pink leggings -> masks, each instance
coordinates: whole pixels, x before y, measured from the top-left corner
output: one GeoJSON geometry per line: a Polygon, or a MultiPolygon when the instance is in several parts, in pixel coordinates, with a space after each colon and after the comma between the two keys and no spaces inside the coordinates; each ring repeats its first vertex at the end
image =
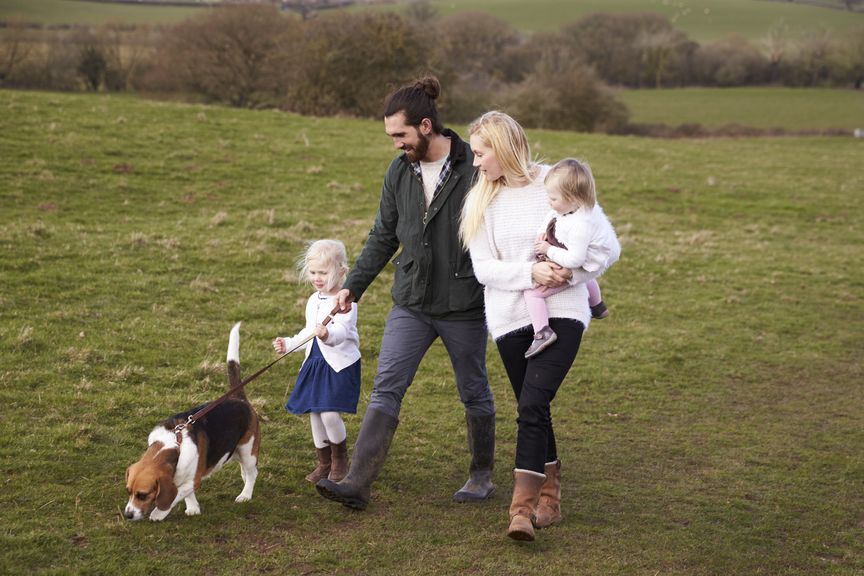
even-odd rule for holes
{"type": "MultiPolygon", "coordinates": [[[[558,293],[571,286],[566,285],[556,288],[547,288],[545,291],[539,288],[530,289],[523,292],[528,312],[535,334],[549,324],[549,319],[548,310],[546,306],[545,299],[550,296],[558,293]]],[[[593,306],[601,302],[602,298],[598,283],[594,278],[586,283],[589,296],[589,305],[593,306]]]]}

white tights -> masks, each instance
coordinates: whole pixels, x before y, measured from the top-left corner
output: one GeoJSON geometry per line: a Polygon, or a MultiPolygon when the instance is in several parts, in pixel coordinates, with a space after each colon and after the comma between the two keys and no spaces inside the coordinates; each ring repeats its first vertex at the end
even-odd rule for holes
{"type": "Polygon", "coordinates": [[[324,448],[328,445],[339,444],[345,440],[347,436],[345,425],[339,412],[326,412],[318,413],[312,412],[310,415],[310,422],[314,444],[316,448],[324,448]]]}

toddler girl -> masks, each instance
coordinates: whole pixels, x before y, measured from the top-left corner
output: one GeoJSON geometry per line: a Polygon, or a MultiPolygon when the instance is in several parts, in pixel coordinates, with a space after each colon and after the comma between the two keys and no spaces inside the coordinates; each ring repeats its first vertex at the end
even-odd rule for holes
{"type": "MultiPolygon", "coordinates": [[[[605,269],[614,244],[615,232],[596,200],[595,182],[589,165],[579,160],[568,158],[559,162],[549,170],[544,180],[551,210],[545,218],[534,247],[538,258],[551,261],[563,267],[573,269],[581,268],[588,272],[605,269]]],[[[565,286],[555,289],[534,289],[525,291],[524,296],[535,334],[534,339],[525,354],[526,359],[539,354],[557,339],[557,335],[549,326],[548,310],[544,299],[569,287],[565,286]]],[[[593,279],[586,283],[592,315],[596,320],[604,318],[610,314],[602,299],[597,281],[593,279]]]]}
{"type": "Polygon", "coordinates": [[[337,482],[346,475],[348,467],[346,429],[340,413],[356,413],[360,389],[361,369],[358,332],[356,327],[357,305],[352,303],[350,312],[336,314],[326,326],[320,324],[336,306],[335,297],[348,270],[345,246],[337,240],[324,239],[310,243],[304,255],[298,263],[301,278],[310,283],[316,290],[308,299],[305,312],[306,325],[298,334],[289,338],[278,337],[272,342],[276,352],[282,354],[298,346],[306,339],[315,335],[304,347],[306,356],[285,409],[294,414],[309,413],[313,440],[318,455],[318,466],[305,478],[313,484],[324,477],[337,482]]]}

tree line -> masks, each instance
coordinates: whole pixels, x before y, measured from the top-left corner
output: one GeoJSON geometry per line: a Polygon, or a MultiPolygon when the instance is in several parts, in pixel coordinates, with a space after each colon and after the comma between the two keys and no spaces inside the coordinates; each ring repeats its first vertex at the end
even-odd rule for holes
{"type": "Polygon", "coordinates": [[[491,107],[505,108],[530,127],[616,132],[628,124],[628,110],[614,98],[609,86],[636,88],[767,85],[860,87],[864,78],[864,29],[839,37],[825,31],[796,33],[779,21],[757,42],[733,37],[703,45],[691,40],[662,16],[650,14],[594,14],[566,24],[556,31],[525,36],[506,22],[488,14],[438,15],[421,1],[404,12],[365,12],[329,14],[306,20],[265,5],[237,6],[215,9],[172,26],[119,26],[44,28],[8,21],[0,30],[0,87],[60,90],[132,91],[148,95],[173,95],[237,107],[278,108],[308,115],[378,117],[383,97],[393,87],[422,72],[436,73],[446,87],[441,104],[449,122],[466,122],[491,107]]]}

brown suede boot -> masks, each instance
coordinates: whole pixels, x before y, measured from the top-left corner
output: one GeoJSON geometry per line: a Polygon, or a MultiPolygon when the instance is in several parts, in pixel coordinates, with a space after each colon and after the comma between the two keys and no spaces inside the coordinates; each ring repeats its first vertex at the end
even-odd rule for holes
{"type": "Polygon", "coordinates": [[[316,448],[318,459],[318,464],[314,470],[304,478],[313,484],[323,478],[327,478],[331,470],[331,446],[328,445],[324,448],[316,448]]]}
{"type": "Polygon", "coordinates": [[[347,439],[338,444],[331,444],[331,456],[332,458],[330,471],[327,477],[330,481],[338,482],[346,476],[348,468],[347,439]]]}
{"type": "Polygon", "coordinates": [[[560,470],[561,466],[560,459],[545,465],[546,479],[541,489],[534,526],[539,529],[545,528],[561,520],[562,518],[560,507],[561,492],[560,475],[560,470]]]}
{"type": "Polygon", "coordinates": [[[510,523],[507,534],[510,538],[521,541],[533,541],[535,537],[533,524],[540,495],[541,488],[546,478],[544,474],[526,470],[514,469],[514,486],[512,499],[509,511],[510,523]]]}

